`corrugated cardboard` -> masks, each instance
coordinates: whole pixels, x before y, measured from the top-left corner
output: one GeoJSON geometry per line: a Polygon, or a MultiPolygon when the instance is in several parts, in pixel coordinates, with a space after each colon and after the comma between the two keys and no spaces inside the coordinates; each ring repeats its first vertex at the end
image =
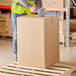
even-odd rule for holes
{"type": "Polygon", "coordinates": [[[12,4],[12,0],[0,0],[0,5],[11,5],[12,4]]]}
{"type": "MultiPolygon", "coordinates": [[[[65,0],[42,0],[42,3],[43,7],[47,6],[45,7],[56,8],[61,8],[65,7],[65,0]]],[[[71,1],[71,6],[73,6],[72,2],[71,1]]]]}
{"type": "Polygon", "coordinates": [[[73,17],[74,18],[76,18],[76,9],[72,9],[73,13],[72,11],[73,17]]]}
{"type": "Polygon", "coordinates": [[[10,19],[11,15],[12,14],[0,14],[0,35],[3,36],[8,36],[12,37],[12,30],[11,17],[10,19]]]}
{"type": "Polygon", "coordinates": [[[52,16],[40,17],[37,15],[33,15],[29,16],[25,16],[21,17],[18,18],[17,27],[17,34],[18,50],[18,63],[19,65],[30,66],[35,67],[46,68],[58,62],[59,62],[59,32],[58,34],[59,30],[58,31],[59,27],[58,28],[59,21],[59,17],[57,16],[52,16]]]}
{"type": "MultiPolygon", "coordinates": [[[[66,20],[60,20],[59,23],[59,42],[64,42],[65,40],[66,28],[66,20]]],[[[76,19],[71,19],[70,22],[70,32],[76,32],[76,19]]]]}
{"type": "MultiPolygon", "coordinates": [[[[65,34],[66,30],[66,20],[60,20],[59,23],[59,32],[65,34]]],[[[76,19],[71,19],[70,22],[70,31],[72,32],[76,32],[76,19]]]]}
{"type": "Polygon", "coordinates": [[[66,20],[60,20],[59,23],[59,33],[64,34],[65,34],[66,30],[66,20]]]}
{"type": "Polygon", "coordinates": [[[64,20],[60,20],[59,23],[59,42],[65,42],[65,38],[66,28],[66,21],[64,20]]]}
{"type": "Polygon", "coordinates": [[[72,19],[71,18],[70,23],[71,32],[76,32],[76,19],[72,19]]]}

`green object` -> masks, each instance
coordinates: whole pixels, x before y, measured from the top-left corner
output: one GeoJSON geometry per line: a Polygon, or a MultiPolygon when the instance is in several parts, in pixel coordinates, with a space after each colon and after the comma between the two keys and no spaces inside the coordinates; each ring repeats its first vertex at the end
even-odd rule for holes
{"type": "MultiPolygon", "coordinates": [[[[26,7],[23,7],[18,0],[15,0],[12,4],[12,9],[11,10],[12,12],[17,14],[21,14],[25,13],[25,10],[28,15],[32,14],[31,13],[30,9],[26,7]]],[[[35,3],[35,1],[33,0],[26,0],[29,4],[33,6],[35,3]]]]}

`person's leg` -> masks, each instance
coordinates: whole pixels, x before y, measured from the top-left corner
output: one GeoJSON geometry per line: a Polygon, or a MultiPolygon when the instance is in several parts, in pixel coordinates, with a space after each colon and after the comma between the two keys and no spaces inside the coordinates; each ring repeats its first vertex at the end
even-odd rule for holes
{"type": "Polygon", "coordinates": [[[12,23],[13,33],[13,49],[16,56],[17,58],[17,39],[16,37],[17,35],[16,31],[17,27],[16,29],[17,25],[17,18],[16,14],[12,13],[11,16],[12,23]]]}
{"type": "Polygon", "coordinates": [[[13,33],[13,46],[14,52],[16,56],[16,60],[17,58],[17,17],[22,16],[24,15],[22,14],[18,14],[12,13],[11,16],[12,23],[13,33]]]}

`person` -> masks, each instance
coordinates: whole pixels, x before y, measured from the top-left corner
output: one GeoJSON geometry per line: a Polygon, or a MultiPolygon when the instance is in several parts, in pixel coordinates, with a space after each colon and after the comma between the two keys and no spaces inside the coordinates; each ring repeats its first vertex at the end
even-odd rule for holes
{"type": "Polygon", "coordinates": [[[35,0],[13,0],[12,8],[11,9],[12,13],[11,16],[12,24],[13,28],[12,26],[13,30],[13,46],[14,52],[16,56],[16,62],[17,60],[17,17],[26,15],[27,14],[28,15],[32,13],[30,12],[35,13],[36,13],[37,9],[35,5],[35,0]]]}
{"type": "Polygon", "coordinates": [[[37,13],[37,9],[40,8],[41,8],[42,4],[41,6],[39,2],[42,2],[38,0],[34,1],[36,0],[13,0],[11,11],[12,13],[11,14],[11,18],[13,31],[13,46],[14,52],[16,56],[16,62],[17,60],[17,17],[26,15],[30,15],[31,13],[35,14],[33,13],[37,13]],[[38,7],[36,7],[37,4],[38,7]]]}

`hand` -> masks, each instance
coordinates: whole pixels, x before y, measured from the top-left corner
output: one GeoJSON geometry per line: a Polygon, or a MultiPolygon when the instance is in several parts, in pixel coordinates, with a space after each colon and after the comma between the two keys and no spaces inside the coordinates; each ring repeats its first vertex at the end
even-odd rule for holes
{"type": "Polygon", "coordinates": [[[32,13],[37,13],[37,7],[35,5],[30,8],[30,9],[32,13]]]}

